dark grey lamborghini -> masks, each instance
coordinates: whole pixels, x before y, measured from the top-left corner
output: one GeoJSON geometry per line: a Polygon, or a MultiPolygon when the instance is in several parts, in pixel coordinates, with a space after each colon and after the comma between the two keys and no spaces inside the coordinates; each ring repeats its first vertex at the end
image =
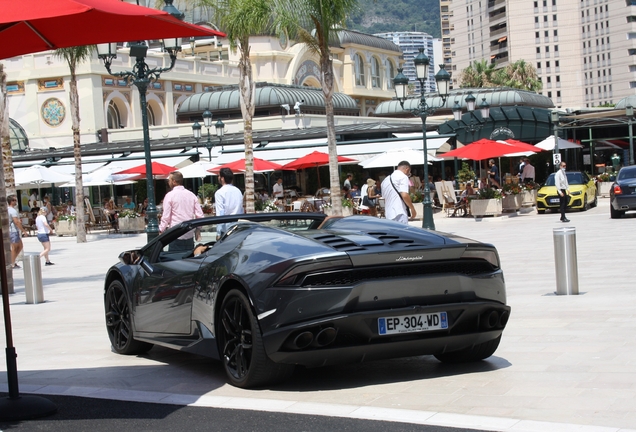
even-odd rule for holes
{"type": "Polygon", "coordinates": [[[289,377],[295,365],[313,367],[339,363],[432,354],[442,362],[464,362],[484,360],[496,351],[511,310],[506,304],[505,284],[497,251],[492,245],[366,216],[327,219],[323,214],[289,212],[206,218],[189,221],[170,229],[140,249],[124,252],[106,275],[104,296],[107,329],[114,351],[123,354],[138,354],[160,345],[221,360],[231,384],[247,388],[275,383],[289,377]],[[196,239],[196,248],[175,251],[170,245],[180,237],[196,239]],[[224,234],[217,241],[217,227],[222,224],[224,234]]]}

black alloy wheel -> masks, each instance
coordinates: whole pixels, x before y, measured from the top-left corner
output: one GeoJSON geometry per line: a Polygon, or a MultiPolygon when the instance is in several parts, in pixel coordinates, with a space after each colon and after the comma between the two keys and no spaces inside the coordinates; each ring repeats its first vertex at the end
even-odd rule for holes
{"type": "Polygon", "coordinates": [[[257,320],[245,295],[237,289],[232,289],[224,299],[220,310],[219,341],[225,371],[232,385],[243,388],[249,388],[278,382],[288,378],[294,370],[294,365],[279,364],[272,362],[266,354],[257,320]]]}
{"type": "Polygon", "coordinates": [[[110,341],[114,351],[120,354],[128,355],[141,354],[146,352],[151,349],[153,345],[145,342],[138,341],[133,338],[133,333],[130,312],[130,306],[125,292],[125,288],[119,280],[115,280],[110,284],[105,297],[105,314],[107,330],[110,341]]]}

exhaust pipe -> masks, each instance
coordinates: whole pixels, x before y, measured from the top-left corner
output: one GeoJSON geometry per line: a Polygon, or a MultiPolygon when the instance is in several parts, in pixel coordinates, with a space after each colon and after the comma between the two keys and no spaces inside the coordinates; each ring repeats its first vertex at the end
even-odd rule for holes
{"type": "Polygon", "coordinates": [[[337,335],[337,330],[332,327],[327,327],[319,332],[316,336],[316,343],[319,347],[323,347],[332,343],[335,339],[337,335]]]}
{"type": "Polygon", "coordinates": [[[499,320],[499,314],[495,311],[491,311],[486,317],[485,315],[484,323],[485,324],[483,324],[486,329],[490,329],[496,326],[499,320]]]}
{"type": "Polygon", "coordinates": [[[294,340],[294,345],[299,349],[303,349],[308,347],[312,342],[314,338],[313,334],[309,331],[307,331],[300,333],[294,340]]]}
{"type": "Polygon", "coordinates": [[[509,318],[509,314],[508,311],[503,311],[499,319],[499,326],[501,327],[505,327],[507,323],[509,318]]]}

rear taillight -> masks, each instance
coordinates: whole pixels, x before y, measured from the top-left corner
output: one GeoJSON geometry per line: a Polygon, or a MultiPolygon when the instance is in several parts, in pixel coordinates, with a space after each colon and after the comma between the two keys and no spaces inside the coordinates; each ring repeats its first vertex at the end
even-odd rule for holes
{"type": "Polygon", "coordinates": [[[614,185],[613,189],[613,193],[616,195],[622,194],[621,187],[618,185],[614,185]]]}

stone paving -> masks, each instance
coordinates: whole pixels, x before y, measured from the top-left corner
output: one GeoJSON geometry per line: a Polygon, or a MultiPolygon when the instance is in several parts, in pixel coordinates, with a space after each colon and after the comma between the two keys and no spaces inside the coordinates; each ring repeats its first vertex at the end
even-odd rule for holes
{"type": "MultiPolygon", "coordinates": [[[[631,279],[632,253],[636,238],[636,215],[617,220],[609,219],[609,199],[600,199],[598,208],[569,214],[570,224],[561,224],[558,214],[539,215],[534,212],[513,216],[481,219],[449,218],[440,213],[435,215],[436,229],[495,244],[498,249],[506,278],[511,317],[500,346],[492,358],[474,365],[444,365],[429,356],[297,371],[287,384],[264,390],[243,390],[227,385],[220,362],[156,347],[143,357],[120,356],[111,352],[104,325],[103,304],[103,275],[121,251],[145,244],[145,235],[90,234],[88,243],[78,245],[73,237],[53,238],[51,259],[57,265],[42,268],[45,304],[25,304],[23,270],[14,271],[16,293],[10,296],[14,341],[17,352],[21,391],[26,393],[78,395],[102,398],[318,414],[509,431],[617,431],[636,430],[636,295],[631,279]],[[576,228],[580,296],[556,296],[553,229],[568,225],[576,228]]],[[[36,238],[26,238],[25,253],[38,253],[42,249],[36,238]]],[[[1,374],[0,389],[6,389],[6,374],[1,374]]]]}

